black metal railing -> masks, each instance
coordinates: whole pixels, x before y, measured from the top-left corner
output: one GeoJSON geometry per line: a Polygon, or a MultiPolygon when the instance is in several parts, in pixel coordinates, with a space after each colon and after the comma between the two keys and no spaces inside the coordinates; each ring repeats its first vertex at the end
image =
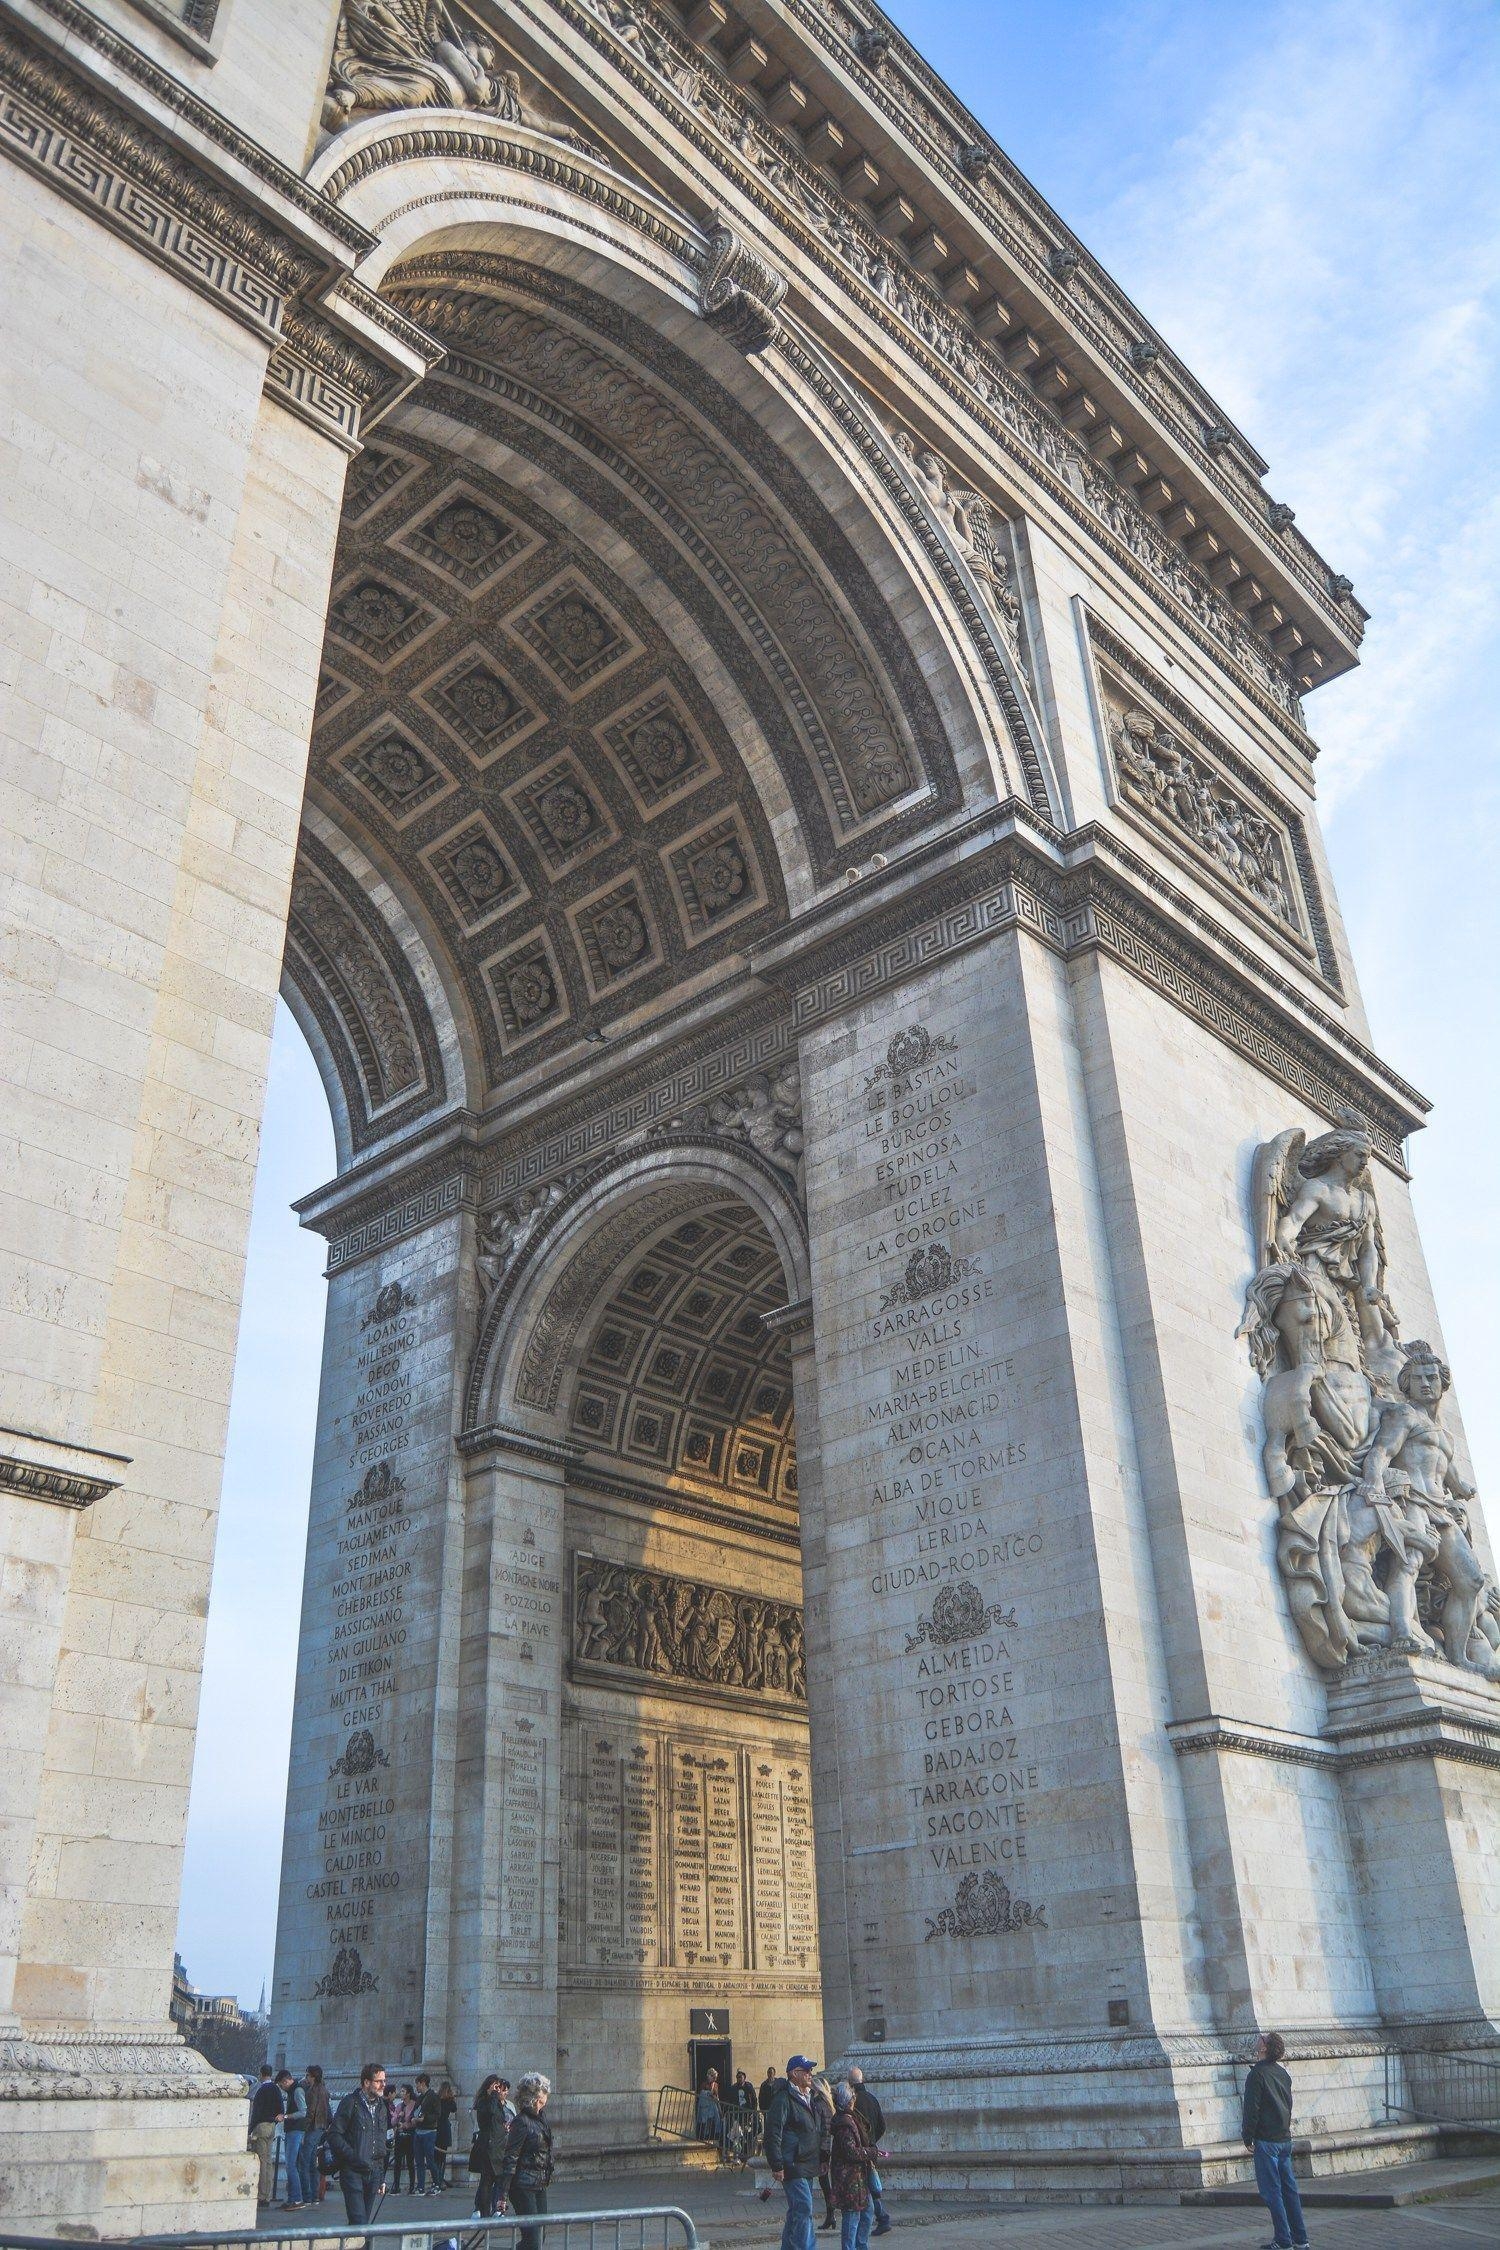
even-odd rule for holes
{"type": "Polygon", "coordinates": [[[1386,2117],[1421,2123],[1482,2125],[1500,2129],[1500,2054],[1487,2054],[1387,2049],[1384,2056],[1386,2117]]]}
{"type": "Polygon", "coordinates": [[[696,2138],[696,2097],[690,2089],[667,2085],[659,2090],[652,2136],[658,2139],[692,2140],[696,2138]]]}
{"type": "MultiPolygon", "coordinates": [[[[320,2250],[384,2250],[463,2250],[509,2250],[520,2235],[541,2242],[541,2250],[701,2250],[692,2216],[678,2207],[654,2207],[508,2216],[482,2220],[414,2225],[410,2220],[369,2222],[359,2227],[322,2221],[304,2226],[253,2231],[208,2232],[103,2238],[96,2250],[194,2250],[275,2250],[275,2246],[317,2244],[320,2250]]],[[[0,2250],[57,2250],[56,2240],[0,2231],[0,2250]]]]}

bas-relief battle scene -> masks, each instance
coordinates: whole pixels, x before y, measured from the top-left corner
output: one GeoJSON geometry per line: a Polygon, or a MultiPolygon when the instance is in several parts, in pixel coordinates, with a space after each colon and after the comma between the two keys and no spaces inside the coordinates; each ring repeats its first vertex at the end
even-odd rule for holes
{"type": "MultiPolygon", "coordinates": [[[[245,1014],[265,1023],[278,978],[327,1091],[338,1171],[296,1207],[327,1248],[327,1299],[269,2037],[276,2062],[317,2056],[341,2090],[370,2056],[473,2086],[497,2061],[556,2074],[579,2145],[644,2146],[661,2088],[695,2085],[694,2019],[711,2010],[754,2078],[798,2048],[904,2082],[909,2178],[988,2192],[1163,2192],[1239,2178],[1237,2078],[1259,2029],[1286,2027],[1329,2170],[1367,2162],[1411,2054],[1500,2054],[1495,1942],[1500,1596],[1409,1203],[1424,1100],[1372,1051],[1317,822],[1306,698],[1356,659],[1365,613],[1263,485],[1260,458],[893,30],[831,0],[747,12],[568,0],[538,8],[344,0],[308,82],[306,161],[257,173],[330,263],[262,244],[266,418],[241,494],[245,531],[225,632],[311,588],[249,737],[259,776],[283,727],[276,888],[249,886],[276,939],[245,1014]]],[[[174,1507],[157,1424],[115,1403],[111,1450],[19,1454],[3,1489],[76,1509],[81,1553],[120,1531],[134,1446],[174,1507]]],[[[28,2099],[49,2100],[47,2040],[89,2019],[38,2004],[28,2099]]],[[[62,1607],[33,1669],[68,1653],[62,1607]]],[[[171,2183],[129,2208],[181,2216],[171,2183]]]]}

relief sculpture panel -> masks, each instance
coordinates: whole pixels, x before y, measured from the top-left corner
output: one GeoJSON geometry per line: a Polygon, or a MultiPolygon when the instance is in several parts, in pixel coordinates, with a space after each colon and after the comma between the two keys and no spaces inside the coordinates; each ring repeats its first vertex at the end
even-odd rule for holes
{"type": "Polygon", "coordinates": [[[1251,1187],[1257,1261],[1240,1330],[1262,1379],[1263,1469],[1279,1517],[1277,1561],[1295,1623],[1313,1660],[1331,1671],[1378,1647],[1436,1655],[1500,1681],[1500,1592],[1481,1565],[1470,1540],[1468,1506],[1477,1496],[1459,1469],[1441,1411],[1450,1371],[1428,1341],[1402,1341],[1388,1290],[1385,1242],[1370,1167],[1374,1144],[1362,1118],[1345,1111],[1335,1129],[1312,1138],[1291,1128],[1257,1150],[1251,1187]]]}
{"type": "Polygon", "coordinates": [[[747,1693],[793,1705],[806,1703],[806,1679],[801,1610],[796,1606],[690,1580],[659,1571],[609,1561],[579,1551],[574,1562],[573,1651],[575,1666],[630,1673],[730,1695],[747,1693]]]}

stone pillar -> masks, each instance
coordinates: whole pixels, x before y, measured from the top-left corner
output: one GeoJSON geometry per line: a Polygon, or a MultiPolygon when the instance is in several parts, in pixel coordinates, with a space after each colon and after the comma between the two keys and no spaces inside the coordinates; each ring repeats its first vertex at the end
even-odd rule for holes
{"type": "Polygon", "coordinates": [[[564,1522],[566,1447],[493,1425],[468,1438],[461,1650],[456,1686],[459,1718],[452,1787],[452,1982],[450,2057],[458,2083],[470,2086],[499,2061],[556,2075],[558,2036],[558,1948],[564,1634],[564,1522]]]}
{"type": "Polygon", "coordinates": [[[13,870],[0,963],[4,1108],[18,1158],[0,1251],[1,1489],[16,1520],[7,1547],[20,1597],[9,1613],[5,1834],[6,2075],[13,2081],[0,2207],[12,2226],[99,2225],[109,2231],[239,2223],[252,2190],[239,2089],[184,2048],[167,2015],[203,1636],[261,1104],[345,453],[263,399],[268,340],[111,236],[28,172],[6,169],[7,227],[27,249],[8,286],[11,413],[0,459],[19,567],[4,614],[9,687],[3,718],[13,870]]]}
{"type": "Polygon", "coordinates": [[[273,1995],[273,2049],[297,2064],[318,2058],[332,2078],[348,2079],[372,2056],[396,2072],[445,2061],[452,1796],[464,1527],[462,1485],[453,1450],[459,1341],[466,1330],[463,1255],[467,1226],[456,1196],[434,1193],[436,1213],[375,1258],[345,1258],[349,1235],[334,1236],[309,1527],[273,1995]]]}
{"type": "Polygon", "coordinates": [[[821,1638],[837,1694],[836,1761],[817,1766],[819,1863],[830,1827],[838,1840],[840,1913],[824,1902],[825,1972],[831,1997],[851,1978],[829,2040],[849,2040],[872,2075],[903,2086],[912,2135],[940,2168],[974,2160],[991,2185],[1054,2150],[1092,2148],[1076,2176],[1104,2189],[1121,2183],[1109,2147],[1181,2146],[1180,2098],[1162,2028],[1181,2038],[1210,2029],[1177,1774],[1162,1739],[1159,1637],[1088,1135],[1083,1121],[1064,967],[1027,936],[1000,935],[807,1033],[802,1045],[822,1466],[821,1638]],[[834,1958],[838,1926],[847,1927],[847,1963],[834,1958]]]}

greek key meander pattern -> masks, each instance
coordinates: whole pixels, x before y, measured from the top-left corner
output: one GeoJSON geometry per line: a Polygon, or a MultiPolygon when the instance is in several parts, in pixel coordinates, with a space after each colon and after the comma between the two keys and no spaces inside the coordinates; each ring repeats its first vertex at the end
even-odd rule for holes
{"type": "Polygon", "coordinates": [[[240,321],[271,337],[279,328],[287,295],[266,270],[224,242],[202,207],[207,200],[178,160],[163,151],[149,151],[145,133],[138,132],[135,146],[112,156],[85,127],[67,126],[22,87],[27,77],[35,86],[40,75],[8,32],[0,32],[0,69],[8,82],[0,86],[0,148],[205,295],[222,302],[240,321]]]}
{"type": "Polygon", "coordinates": [[[1369,1113],[1377,1143],[1388,1162],[1404,1173],[1402,1140],[1421,1110],[1420,1096],[1405,1110],[1376,1072],[1374,1056],[1339,1058],[1265,1003],[1247,983],[1232,995],[1213,988],[1239,982],[1204,955],[1194,960],[1182,935],[1098,867],[1059,877],[1055,869],[1038,865],[1032,873],[1011,874],[874,943],[856,937],[794,991],[793,1024],[798,1031],[846,1010],[878,989],[905,978],[1005,927],[1026,929],[1064,955],[1098,946],[1222,1039],[1327,1115],[1349,1102],[1369,1113]],[[1041,895],[1043,886],[1059,895],[1055,906],[1041,895]]]}
{"type": "Polygon", "coordinates": [[[328,1270],[330,1274],[460,1209],[466,1201],[466,1182],[460,1173],[456,1174],[366,1221],[347,1234],[329,1243],[328,1270]]]}

